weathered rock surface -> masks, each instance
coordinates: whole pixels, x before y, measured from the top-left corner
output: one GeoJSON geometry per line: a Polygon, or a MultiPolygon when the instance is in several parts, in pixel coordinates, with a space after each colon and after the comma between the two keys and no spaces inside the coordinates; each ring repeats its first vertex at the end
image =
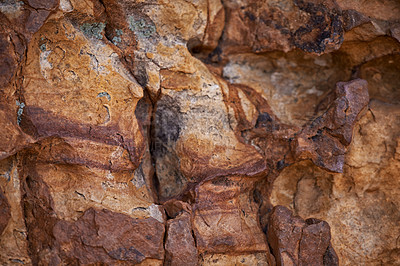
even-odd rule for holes
{"type": "Polygon", "coordinates": [[[166,203],[166,213],[173,219],[167,220],[165,247],[166,256],[164,263],[166,265],[197,265],[198,255],[192,229],[191,220],[191,210],[189,204],[182,202],[172,202],[171,206],[166,203]]]}
{"type": "Polygon", "coordinates": [[[399,219],[398,180],[400,171],[399,150],[400,110],[398,105],[389,104],[374,100],[370,103],[368,112],[356,125],[354,138],[349,151],[346,155],[346,163],[343,174],[334,174],[315,167],[308,163],[299,163],[285,169],[274,183],[271,199],[273,204],[279,204],[287,206],[297,214],[306,217],[314,217],[325,220],[330,224],[332,231],[332,242],[339,257],[344,265],[351,265],[360,263],[368,265],[378,265],[382,263],[388,265],[394,265],[399,262],[398,243],[398,237],[399,219]],[[374,231],[370,228],[380,228],[374,231]]]}
{"type": "Polygon", "coordinates": [[[299,217],[294,217],[288,209],[282,206],[277,206],[272,211],[270,217],[267,236],[276,260],[277,265],[339,265],[339,261],[337,256],[330,243],[331,238],[329,225],[325,222],[317,219],[308,219],[305,221],[299,217]]]}
{"type": "Polygon", "coordinates": [[[0,265],[9,265],[395,265],[400,264],[399,242],[400,112],[400,4],[397,0],[360,2],[344,0],[237,1],[229,0],[142,0],[138,1],[120,0],[8,0],[0,2],[0,265]]]}

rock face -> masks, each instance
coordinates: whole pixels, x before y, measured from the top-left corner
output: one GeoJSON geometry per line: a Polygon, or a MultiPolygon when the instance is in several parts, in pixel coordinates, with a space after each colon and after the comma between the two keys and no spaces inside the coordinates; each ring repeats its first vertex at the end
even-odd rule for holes
{"type": "Polygon", "coordinates": [[[117,0],[27,0],[23,1],[8,0],[0,2],[0,265],[359,265],[400,265],[399,239],[400,221],[399,181],[400,175],[400,5],[398,1],[370,1],[361,5],[356,1],[330,0],[257,1],[117,0]]]}
{"type": "Polygon", "coordinates": [[[268,227],[268,242],[270,243],[277,265],[338,265],[338,258],[330,243],[331,238],[329,225],[325,222],[317,219],[308,219],[305,221],[299,217],[294,217],[289,210],[282,206],[277,206],[272,211],[270,215],[268,227]]]}

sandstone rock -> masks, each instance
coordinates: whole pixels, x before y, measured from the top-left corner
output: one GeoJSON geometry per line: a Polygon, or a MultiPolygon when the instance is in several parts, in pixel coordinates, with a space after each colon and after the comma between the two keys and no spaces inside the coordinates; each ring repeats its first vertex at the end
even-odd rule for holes
{"type": "Polygon", "coordinates": [[[335,172],[342,172],[344,163],[344,159],[345,147],[351,143],[353,131],[353,127],[361,112],[363,111],[369,100],[367,85],[366,80],[355,80],[347,83],[338,83],[333,96],[328,96],[327,98],[331,97],[335,98],[335,101],[326,103],[330,105],[329,109],[321,116],[308,125],[296,136],[297,138],[294,143],[294,149],[298,157],[303,158],[311,159],[315,164],[319,166],[335,172]]]}
{"type": "Polygon", "coordinates": [[[204,254],[199,261],[199,265],[224,265],[222,266],[235,265],[276,265],[270,263],[268,254],[264,253],[254,253],[252,254],[233,255],[225,254],[204,254]]]}
{"type": "Polygon", "coordinates": [[[194,239],[192,235],[191,220],[191,216],[188,212],[184,212],[173,219],[167,221],[167,227],[166,232],[167,236],[165,242],[165,248],[166,256],[164,264],[167,265],[197,265],[197,251],[194,239]]]}
{"type": "Polygon", "coordinates": [[[19,66],[24,61],[25,44],[20,35],[13,29],[10,21],[0,12],[0,99],[0,121],[1,125],[0,132],[0,160],[14,154],[34,141],[21,130],[19,126],[24,110],[25,104],[18,98],[13,95],[15,92],[15,88],[13,87],[13,83],[17,83],[17,75],[20,71],[19,66]]]}
{"type": "Polygon", "coordinates": [[[283,265],[339,265],[385,265],[400,264],[397,234],[399,223],[398,179],[400,154],[399,105],[399,5],[397,0],[360,2],[351,0],[238,1],[100,0],[27,0],[23,1],[8,0],[0,2],[0,265],[7,265],[283,265]]]}
{"type": "Polygon", "coordinates": [[[223,37],[223,43],[221,49],[225,51],[262,52],[275,50],[279,50],[287,52],[295,48],[299,48],[307,52],[318,54],[338,49],[343,41],[343,24],[341,10],[334,1],[253,1],[228,1],[224,3],[227,7],[226,12],[227,20],[223,37]]]}
{"type": "Polygon", "coordinates": [[[31,264],[31,259],[28,253],[27,229],[25,223],[25,218],[21,202],[22,196],[20,184],[20,180],[17,166],[18,162],[14,155],[8,158],[0,161],[0,191],[2,195],[1,205],[0,209],[1,213],[0,217],[2,233],[0,233],[0,264],[2,265],[31,264]]]}
{"type": "Polygon", "coordinates": [[[364,64],[360,68],[360,77],[366,79],[368,85],[370,97],[382,101],[390,103],[397,104],[400,102],[400,93],[398,89],[399,69],[399,65],[395,63],[400,60],[399,54],[391,55],[383,56],[373,60],[371,60],[364,64]]]}
{"type": "Polygon", "coordinates": [[[335,252],[332,250],[330,242],[330,230],[329,226],[326,222],[315,219],[309,219],[305,221],[299,217],[293,217],[291,212],[283,206],[277,206],[272,210],[268,227],[268,240],[271,246],[278,265],[340,265],[335,252]]]}
{"type": "Polygon", "coordinates": [[[67,163],[84,164],[104,169],[135,169],[139,164],[145,148],[143,136],[139,128],[134,112],[137,102],[143,95],[142,89],[120,62],[117,55],[107,44],[102,42],[104,24],[100,22],[91,22],[77,21],[71,12],[70,17],[49,20],[34,37],[28,50],[27,60],[28,64],[24,69],[24,91],[23,95],[26,115],[26,122],[22,121],[24,130],[37,138],[56,136],[62,138],[71,148],[72,153],[63,155],[63,161],[67,163]],[[55,97],[50,103],[46,98],[50,91],[55,97]]]}
{"type": "Polygon", "coordinates": [[[377,265],[382,262],[386,264],[396,264],[398,260],[398,252],[396,244],[397,235],[393,234],[393,230],[397,230],[399,218],[398,211],[398,185],[396,184],[399,171],[399,162],[396,154],[398,147],[399,110],[398,106],[385,103],[374,100],[370,104],[368,113],[356,124],[354,139],[345,158],[346,163],[343,174],[333,174],[312,166],[308,163],[299,163],[285,169],[275,182],[271,197],[272,204],[280,204],[290,207],[295,213],[304,217],[315,217],[326,220],[331,225],[332,243],[343,265],[350,265],[360,263],[372,265],[377,265]],[[379,232],[369,228],[380,228],[379,232]]]}
{"type": "Polygon", "coordinates": [[[11,216],[10,207],[10,206],[7,199],[4,195],[3,192],[0,191],[0,212],[1,216],[0,225],[0,234],[2,234],[8,224],[9,221],[11,216]]]}
{"type": "Polygon", "coordinates": [[[197,243],[197,247],[200,253],[224,253],[228,252],[243,253],[251,253],[268,252],[266,240],[258,222],[257,203],[253,200],[252,189],[256,180],[235,177],[231,178],[223,178],[205,183],[198,188],[195,199],[193,225],[197,243]]]}
{"type": "Polygon", "coordinates": [[[229,56],[229,61],[223,69],[223,76],[232,83],[237,84],[242,84],[252,88],[261,94],[267,101],[272,111],[283,123],[288,124],[296,125],[300,127],[315,117],[315,110],[319,103],[330,90],[334,89],[336,83],[350,78],[352,70],[342,64],[343,59],[334,54],[327,54],[320,56],[315,56],[302,53],[297,51],[286,53],[273,52],[260,55],[248,54],[239,54],[229,56]]]}
{"type": "Polygon", "coordinates": [[[93,209],[88,209],[76,222],[58,221],[55,225],[53,231],[55,239],[54,249],[58,250],[57,255],[52,258],[55,262],[61,262],[85,264],[96,263],[111,263],[124,262],[137,264],[149,258],[162,260],[164,255],[163,247],[164,225],[153,218],[141,220],[136,220],[125,215],[108,211],[107,210],[97,211],[93,209]]]}

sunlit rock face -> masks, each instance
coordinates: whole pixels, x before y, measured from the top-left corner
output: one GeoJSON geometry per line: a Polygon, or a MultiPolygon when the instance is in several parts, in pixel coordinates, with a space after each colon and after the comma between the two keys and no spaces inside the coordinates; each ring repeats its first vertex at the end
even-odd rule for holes
{"type": "Polygon", "coordinates": [[[298,0],[283,1],[161,0],[67,0],[25,1],[8,0],[0,2],[0,265],[359,265],[400,265],[398,233],[399,228],[400,126],[400,4],[396,0],[381,2],[298,0]]]}

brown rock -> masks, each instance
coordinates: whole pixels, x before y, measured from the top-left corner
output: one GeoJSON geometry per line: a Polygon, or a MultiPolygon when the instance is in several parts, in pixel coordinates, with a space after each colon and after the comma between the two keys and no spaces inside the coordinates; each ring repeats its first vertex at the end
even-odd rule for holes
{"type": "Polygon", "coordinates": [[[20,114],[22,115],[24,110],[25,105],[17,100],[17,114],[14,113],[10,107],[6,104],[0,103],[0,122],[2,126],[0,128],[0,160],[14,154],[21,149],[26,147],[33,142],[33,139],[22,131],[18,124],[19,124],[20,114]]]}
{"type": "Polygon", "coordinates": [[[228,89],[226,82],[211,74],[208,69],[199,65],[204,71],[204,75],[200,79],[194,75],[185,75],[189,83],[184,83],[188,88],[182,91],[178,88],[162,88],[161,95],[155,108],[155,116],[153,121],[154,131],[154,154],[156,161],[156,172],[160,185],[159,189],[160,199],[167,200],[172,197],[182,196],[185,192],[204,180],[223,175],[241,174],[252,176],[262,173],[265,169],[264,161],[261,155],[250,145],[242,143],[230,126],[231,116],[227,111],[224,101],[224,91],[228,89]]]}
{"type": "Polygon", "coordinates": [[[355,127],[353,140],[345,157],[344,174],[333,174],[304,162],[295,164],[285,169],[275,181],[271,197],[271,201],[273,205],[281,204],[290,208],[298,215],[305,217],[313,216],[327,221],[331,228],[333,245],[341,262],[345,265],[350,265],[359,263],[377,265],[382,262],[389,265],[398,263],[398,249],[396,245],[397,235],[392,232],[398,229],[398,186],[397,182],[399,170],[398,142],[399,136],[399,106],[372,100],[366,115],[362,117],[355,127]],[[369,228],[380,228],[379,232],[369,228]]]}
{"type": "Polygon", "coordinates": [[[279,50],[287,52],[295,48],[299,48],[310,53],[320,54],[338,49],[343,41],[343,25],[341,11],[334,1],[287,1],[279,2],[273,1],[265,2],[253,1],[249,0],[240,4],[234,1],[229,1],[225,3],[227,20],[223,37],[222,49],[226,54],[234,51],[255,52],[263,52],[275,50],[279,50]]]}
{"type": "Polygon", "coordinates": [[[358,1],[354,0],[337,0],[337,4],[344,10],[349,10],[351,9],[372,18],[386,20],[395,20],[400,18],[399,12],[400,8],[400,5],[398,1],[391,0],[383,4],[379,1],[370,1],[361,6],[358,1]]]}
{"type": "Polygon", "coordinates": [[[55,239],[55,247],[58,249],[57,256],[60,261],[65,262],[84,264],[97,263],[114,263],[118,262],[139,263],[149,258],[162,260],[164,255],[163,247],[164,225],[153,218],[141,220],[133,219],[126,215],[111,212],[106,210],[99,211],[92,209],[88,209],[76,222],[58,221],[55,225],[53,231],[55,239]]]}
{"type": "Polygon", "coordinates": [[[191,221],[191,217],[189,213],[184,212],[175,218],[167,221],[165,248],[166,255],[164,265],[197,265],[197,250],[194,239],[192,233],[191,221]]]}
{"type": "Polygon", "coordinates": [[[311,159],[315,164],[319,166],[335,172],[343,172],[345,148],[351,143],[354,125],[360,114],[364,109],[368,103],[369,99],[366,80],[355,80],[347,83],[337,83],[333,98],[336,99],[331,103],[329,108],[326,112],[304,128],[296,137],[296,141],[292,144],[297,156],[302,159],[311,159]]]}
{"type": "Polygon", "coordinates": [[[87,263],[122,261],[133,261],[137,263],[153,258],[158,265],[163,258],[164,216],[159,207],[155,205],[148,185],[149,181],[145,162],[135,171],[126,171],[112,172],[94,168],[60,163],[57,159],[63,149],[68,148],[62,141],[55,139],[50,139],[47,143],[43,142],[22,154],[23,162],[19,169],[24,180],[24,213],[28,230],[30,250],[35,252],[32,256],[33,263],[54,263],[58,262],[87,263]],[[97,232],[99,225],[103,231],[103,238],[93,238],[92,232],[97,232]],[[81,243],[80,236],[87,233],[86,237],[90,243],[81,243]],[[129,236],[126,241],[116,235],[118,230],[122,230],[120,234],[129,236]],[[109,209],[102,211],[94,211],[93,207],[109,209]],[[132,236],[125,232],[124,228],[132,234],[140,234],[141,236],[132,236]],[[153,233],[148,238],[142,232],[153,233]],[[120,246],[114,243],[122,241],[120,246]],[[50,157],[47,151],[51,148],[50,157]],[[85,254],[90,251],[93,255],[85,254]],[[116,228],[117,223],[120,227],[116,228]]]}
{"type": "Polygon", "coordinates": [[[239,255],[229,254],[204,254],[199,261],[199,265],[221,265],[225,266],[234,265],[246,266],[257,265],[276,265],[270,262],[268,253],[259,252],[261,253],[243,254],[239,255]]]}
{"type": "MultiPolygon", "coordinates": [[[[246,85],[262,95],[268,103],[273,113],[283,123],[293,125],[300,127],[316,117],[315,110],[320,102],[329,91],[334,89],[336,83],[350,78],[351,72],[351,66],[342,64],[344,59],[336,54],[326,54],[319,56],[305,54],[300,51],[296,50],[288,53],[274,52],[262,54],[237,54],[229,56],[229,62],[223,69],[223,77],[232,83],[246,85]]],[[[253,97],[249,97],[250,102],[253,97]]]]}
{"type": "Polygon", "coordinates": [[[76,0],[7,0],[0,3],[0,214],[0,265],[55,265],[133,265],[339,265],[339,259],[343,265],[396,265],[400,263],[398,242],[399,220],[398,180],[400,151],[398,69],[400,7],[397,0],[359,2],[352,0],[321,1],[317,0],[269,1],[103,0],[80,1],[76,0]],[[276,205],[285,205],[298,217],[276,205]]]}
{"type": "Polygon", "coordinates": [[[31,261],[28,252],[27,232],[23,210],[21,204],[21,192],[20,181],[17,169],[17,161],[14,155],[8,158],[0,161],[0,191],[2,194],[2,199],[1,210],[7,212],[0,215],[3,227],[2,233],[0,233],[0,264],[3,265],[17,264],[18,263],[30,265],[31,261]],[[8,221],[6,224],[5,222],[8,216],[8,221]]]}
{"type": "Polygon", "coordinates": [[[339,265],[337,257],[330,243],[331,238],[329,225],[326,222],[315,219],[308,219],[305,221],[299,217],[294,217],[288,209],[282,206],[277,206],[271,211],[268,228],[268,240],[271,246],[278,265],[339,265]]]}
{"type": "Polygon", "coordinates": [[[8,203],[7,199],[4,195],[2,191],[0,190],[0,231],[0,235],[1,235],[8,224],[9,221],[11,216],[10,207],[9,203],[8,203]]]}
{"type": "Polygon", "coordinates": [[[390,103],[396,104],[400,103],[400,93],[398,89],[399,79],[400,78],[398,74],[400,72],[399,65],[395,63],[400,60],[400,55],[387,55],[367,62],[360,67],[360,77],[365,79],[368,83],[368,88],[370,97],[382,101],[390,103]]]}
{"type": "Polygon", "coordinates": [[[67,163],[85,164],[104,169],[134,169],[138,166],[143,155],[145,146],[143,136],[134,113],[138,101],[143,95],[142,88],[127,71],[109,46],[101,42],[104,26],[103,22],[92,22],[78,21],[72,16],[68,19],[49,20],[35,36],[28,51],[28,64],[24,69],[24,101],[26,113],[24,126],[24,130],[37,138],[41,138],[55,136],[63,138],[71,148],[72,153],[64,154],[63,161],[67,163]],[[47,91],[53,91],[56,96],[50,103],[47,99],[47,91]],[[123,110],[132,110],[124,113],[123,110]],[[80,31],[74,28],[79,27],[80,31]]]}
{"type": "Polygon", "coordinates": [[[4,17],[6,17],[8,21],[6,24],[10,23],[9,28],[15,31],[23,41],[30,41],[33,34],[39,30],[51,13],[51,12],[55,10],[58,4],[58,0],[53,0],[43,1],[33,0],[25,2],[21,1],[8,0],[0,3],[0,12],[1,20],[4,21],[4,17]]]}
{"type": "Polygon", "coordinates": [[[226,177],[207,182],[201,185],[196,192],[196,202],[194,209],[193,227],[196,239],[198,249],[200,253],[225,253],[229,252],[238,254],[251,253],[268,252],[268,248],[265,237],[260,227],[258,220],[257,204],[253,198],[253,187],[256,179],[233,177],[230,178],[226,177]]]}
{"type": "Polygon", "coordinates": [[[58,4],[59,1],[57,0],[47,0],[43,1],[39,0],[28,0],[29,5],[34,8],[37,9],[51,9],[55,8],[58,4]]]}
{"type": "Polygon", "coordinates": [[[207,26],[205,30],[204,39],[202,42],[202,49],[206,48],[208,50],[212,50],[216,48],[219,40],[222,34],[225,24],[225,11],[224,7],[220,1],[208,1],[208,19],[207,26]]]}
{"type": "Polygon", "coordinates": [[[171,200],[164,203],[163,206],[165,210],[167,215],[172,218],[176,218],[179,215],[184,212],[186,212],[190,214],[192,213],[191,205],[189,203],[181,201],[175,200],[171,200]]]}

